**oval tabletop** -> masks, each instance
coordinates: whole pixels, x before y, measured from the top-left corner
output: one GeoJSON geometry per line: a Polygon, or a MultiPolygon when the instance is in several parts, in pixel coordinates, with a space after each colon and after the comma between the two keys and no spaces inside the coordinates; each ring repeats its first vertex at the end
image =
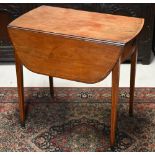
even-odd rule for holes
{"type": "Polygon", "coordinates": [[[96,40],[94,39],[121,43],[126,43],[132,39],[139,33],[142,28],[144,23],[144,19],[140,18],[138,18],[114,15],[99,13],[75,10],[66,8],[62,8],[47,6],[41,6],[29,12],[18,18],[8,25],[10,26],[21,27],[21,28],[30,29],[38,31],[48,32],[62,35],[67,35],[77,37],[84,37],[86,38],[96,40]]]}
{"type": "Polygon", "coordinates": [[[41,6],[23,15],[10,23],[8,27],[10,36],[14,46],[16,54],[24,65],[31,70],[35,72],[51,76],[56,77],[88,83],[94,83],[100,81],[108,75],[118,60],[122,53],[123,48],[128,42],[132,40],[138,35],[142,28],[144,23],[144,19],[130,17],[120,16],[83,11],[61,8],[46,6],[41,6]]]}

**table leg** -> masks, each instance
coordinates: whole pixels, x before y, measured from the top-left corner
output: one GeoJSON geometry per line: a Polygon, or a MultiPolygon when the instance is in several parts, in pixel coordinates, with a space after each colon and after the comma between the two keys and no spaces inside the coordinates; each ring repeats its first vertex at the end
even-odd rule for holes
{"type": "Polygon", "coordinates": [[[119,80],[120,64],[120,59],[115,66],[112,71],[112,100],[111,115],[111,128],[110,137],[110,141],[111,147],[113,147],[115,142],[115,133],[116,127],[117,111],[117,106],[119,94],[119,80]]]}
{"type": "Polygon", "coordinates": [[[49,77],[50,88],[50,92],[53,99],[54,96],[54,90],[53,81],[53,77],[49,77]]]}
{"type": "Polygon", "coordinates": [[[19,101],[19,106],[20,118],[21,126],[25,126],[25,112],[24,97],[23,82],[23,67],[20,61],[16,55],[16,68],[17,82],[18,89],[19,101]]]}
{"type": "Polygon", "coordinates": [[[131,64],[130,79],[130,94],[129,109],[129,116],[133,116],[133,103],[134,95],[135,81],[136,68],[137,58],[138,51],[136,47],[135,50],[131,57],[131,64]]]}

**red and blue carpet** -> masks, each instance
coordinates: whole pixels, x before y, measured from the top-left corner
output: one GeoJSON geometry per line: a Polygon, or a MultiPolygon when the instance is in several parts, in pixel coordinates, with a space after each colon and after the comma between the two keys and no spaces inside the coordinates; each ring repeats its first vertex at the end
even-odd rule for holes
{"type": "MultiPolygon", "coordinates": [[[[110,119],[111,103],[111,88],[55,88],[55,97],[53,100],[50,96],[49,88],[25,88],[25,100],[28,112],[26,122],[26,127],[22,128],[19,123],[18,102],[17,88],[0,88],[0,151],[111,151],[109,144],[110,119]]],[[[155,88],[137,88],[135,94],[134,113],[134,117],[129,117],[128,112],[129,92],[128,88],[121,88],[118,109],[118,120],[117,143],[113,151],[155,151],[155,88]]]]}

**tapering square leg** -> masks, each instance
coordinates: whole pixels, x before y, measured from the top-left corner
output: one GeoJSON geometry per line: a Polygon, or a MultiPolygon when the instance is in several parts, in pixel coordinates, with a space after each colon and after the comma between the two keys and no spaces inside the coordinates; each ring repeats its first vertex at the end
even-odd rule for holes
{"type": "Polygon", "coordinates": [[[54,88],[53,81],[53,77],[51,77],[49,76],[50,89],[50,93],[52,98],[54,98],[54,88]]]}
{"type": "Polygon", "coordinates": [[[138,50],[136,46],[134,53],[131,55],[131,64],[130,79],[130,94],[129,109],[129,116],[133,116],[133,104],[134,96],[135,82],[136,68],[137,58],[138,50]]]}
{"type": "Polygon", "coordinates": [[[119,60],[113,69],[112,72],[112,100],[111,115],[111,128],[110,137],[110,141],[111,147],[113,147],[115,143],[115,138],[116,126],[117,112],[117,108],[119,93],[119,78],[120,66],[120,62],[119,60]]]}
{"type": "Polygon", "coordinates": [[[23,67],[20,61],[16,55],[16,68],[17,82],[18,91],[19,101],[19,106],[20,120],[22,126],[25,126],[25,112],[24,97],[23,82],[23,67]]]}

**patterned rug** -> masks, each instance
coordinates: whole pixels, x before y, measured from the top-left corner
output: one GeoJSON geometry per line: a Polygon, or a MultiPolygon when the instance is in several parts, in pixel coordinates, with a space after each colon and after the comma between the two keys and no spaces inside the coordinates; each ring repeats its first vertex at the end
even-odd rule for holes
{"type": "Polygon", "coordinates": [[[67,151],[106,151],[155,151],[155,88],[137,88],[135,94],[134,113],[134,117],[128,117],[128,108],[129,92],[128,88],[121,88],[120,93],[118,109],[118,118],[117,143],[114,148],[114,150],[111,150],[109,146],[110,119],[111,103],[111,88],[55,88],[55,96],[53,100],[50,95],[49,88],[25,88],[25,100],[28,112],[26,122],[26,127],[22,128],[19,123],[18,102],[17,88],[0,88],[0,151],[67,151]]]}

